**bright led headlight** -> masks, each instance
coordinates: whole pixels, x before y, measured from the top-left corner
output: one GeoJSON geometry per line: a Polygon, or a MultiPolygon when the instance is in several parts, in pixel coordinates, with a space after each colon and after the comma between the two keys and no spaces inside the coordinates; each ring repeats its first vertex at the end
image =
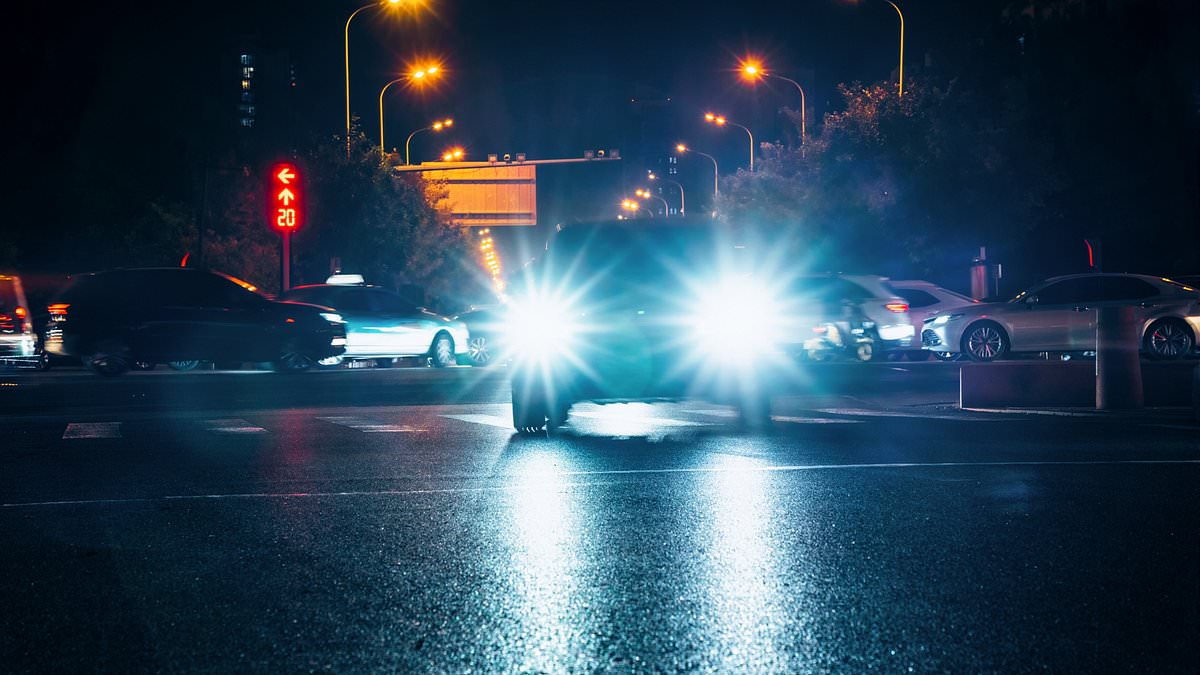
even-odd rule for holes
{"type": "Polygon", "coordinates": [[[693,318],[693,328],[699,348],[707,354],[724,358],[737,358],[762,352],[765,345],[769,350],[779,342],[779,304],[771,290],[763,284],[748,276],[732,276],[721,279],[698,298],[693,318]]]}
{"type": "Polygon", "coordinates": [[[578,314],[566,302],[550,297],[527,297],[515,299],[510,304],[505,329],[510,344],[520,353],[533,356],[544,355],[569,349],[570,344],[578,328],[577,320],[578,314]]]}
{"type": "Polygon", "coordinates": [[[940,315],[929,320],[926,323],[936,326],[944,325],[950,321],[959,318],[963,316],[963,314],[959,313],[957,314],[948,314],[940,315]]]}
{"type": "Polygon", "coordinates": [[[340,314],[328,312],[323,312],[319,314],[322,318],[331,323],[338,324],[344,323],[344,319],[340,314]]]}

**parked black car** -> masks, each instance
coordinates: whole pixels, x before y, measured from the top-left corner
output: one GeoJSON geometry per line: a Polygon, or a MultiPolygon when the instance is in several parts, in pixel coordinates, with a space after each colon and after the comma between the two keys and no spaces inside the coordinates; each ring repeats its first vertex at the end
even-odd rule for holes
{"type": "Polygon", "coordinates": [[[178,268],[153,268],[117,270],[74,276],[49,306],[50,320],[46,333],[46,350],[52,354],[82,358],[85,364],[102,375],[119,375],[138,362],[165,362],[195,360],[233,362],[271,362],[280,371],[306,370],[318,360],[340,354],[345,350],[345,327],[341,317],[328,308],[304,304],[272,301],[257,292],[254,286],[229,276],[205,270],[178,268]]]}

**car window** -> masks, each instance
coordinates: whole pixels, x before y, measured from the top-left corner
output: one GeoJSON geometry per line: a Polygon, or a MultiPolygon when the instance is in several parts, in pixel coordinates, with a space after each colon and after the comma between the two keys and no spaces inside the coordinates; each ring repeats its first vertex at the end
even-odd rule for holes
{"type": "Polygon", "coordinates": [[[1145,299],[1159,294],[1158,290],[1151,284],[1141,279],[1133,277],[1103,277],[1098,280],[1098,294],[1095,299],[1102,301],[1116,301],[1145,299]]]}
{"type": "Polygon", "coordinates": [[[333,306],[334,299],[330,289],[322,287],[308,287],[293,289],[282,295],[282,299],[286,301],[306,303],[325,306],[333,306]]]}
{"type": "Polygon", "coordinates": [[[382,289],[369,289],[371,292],[371,299],[375,310],[383,313],[394,314],[415,314],[418,310],[413,304],[405,300],[396,294],[382,289]]]}
{"type": "Polygon", "coordinates": [[[360,287],[347,287],[339,290],[333,301],[335,307],[338,311],[365,314],[369,314],[377,311],[373,303],[371,289],[360,287]]]}
{"type": "Polygon", "coordinates": [[[935,296],[923,290],[907,288],[898,288],[893,290],[897,295],[907,301],[911,308],[921,308],[930,306],[938,303],[939,301],[935,296]]]}
{"type": "Polygon", "coordinates": [[[7,311],[13,309],[18,304],[15,291],[15,287],[12,281],[7,279],[2,279],[0,282],[0,311],[7,311]]]}
{"type": "Polygon", "coordinates": [[[1052,305],[1091,301],[1096,299],[1098,288],[1096,282],[1096,277],[1079,277],[1055,282],[1033,293],[1037,296],[1039,304],[1046,305],[1052,305]]]}
{"type": "Polygon", "coordinates": [[[873,297],[873,294],[865,288],[855,283],[845,279],[835,279],[832,290],[837,296],[840,299],[855,301],[861,301],[873,297]]]}

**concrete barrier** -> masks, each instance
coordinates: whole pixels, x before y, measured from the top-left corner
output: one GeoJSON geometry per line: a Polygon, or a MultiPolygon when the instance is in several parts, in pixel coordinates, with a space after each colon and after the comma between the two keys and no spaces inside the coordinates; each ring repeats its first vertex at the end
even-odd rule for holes
{"type": "MultiPolygon", "coordinates": [[[[1030,361],[965,364],[960,369],[960,406],[964,408],[1041,407],[1065,407],[1096,408],[1096,364],[1085,361],[1055,362],[1030,361]]],[[[1200,376],[1200,369],[1193,363],[1143,362],[1140,366],[1145,405],[1159,407],[1177,407],[1200,406],[1200,402],[1193,403],[1193,397],[1200,397],[1200,376]]]]}
{"type": "Polygon", "coordinates": [[[1198,365],[1193,369],[1192,400],[1193,412],[1196,419],[1200,420],[1200,365],[1198,365]]]}

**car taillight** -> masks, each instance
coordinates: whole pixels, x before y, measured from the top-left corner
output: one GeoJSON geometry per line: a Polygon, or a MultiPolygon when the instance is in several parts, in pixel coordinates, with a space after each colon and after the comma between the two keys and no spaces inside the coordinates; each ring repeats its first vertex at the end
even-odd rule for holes
{"type": "Polygon", "coordinates": [[[48,306],[48,311],[51,321],[64,321],[67,315],[67,311],[70,305],[66,303],[60,303],[58,304],[53,304],[48,306]]]}
{"type": "Polygon", "coordinates": [[[14,312],[15,317],[18,319],[23,319],[27,317],[27,310],[23,307],[17,307],[14,312]]]}
{"type": "Polygon", "coordinates": [[[885,308],[892,312],[899,313],[907,312],[910,306],[906,303],[895,302],[885,303],[885,308]]]}

